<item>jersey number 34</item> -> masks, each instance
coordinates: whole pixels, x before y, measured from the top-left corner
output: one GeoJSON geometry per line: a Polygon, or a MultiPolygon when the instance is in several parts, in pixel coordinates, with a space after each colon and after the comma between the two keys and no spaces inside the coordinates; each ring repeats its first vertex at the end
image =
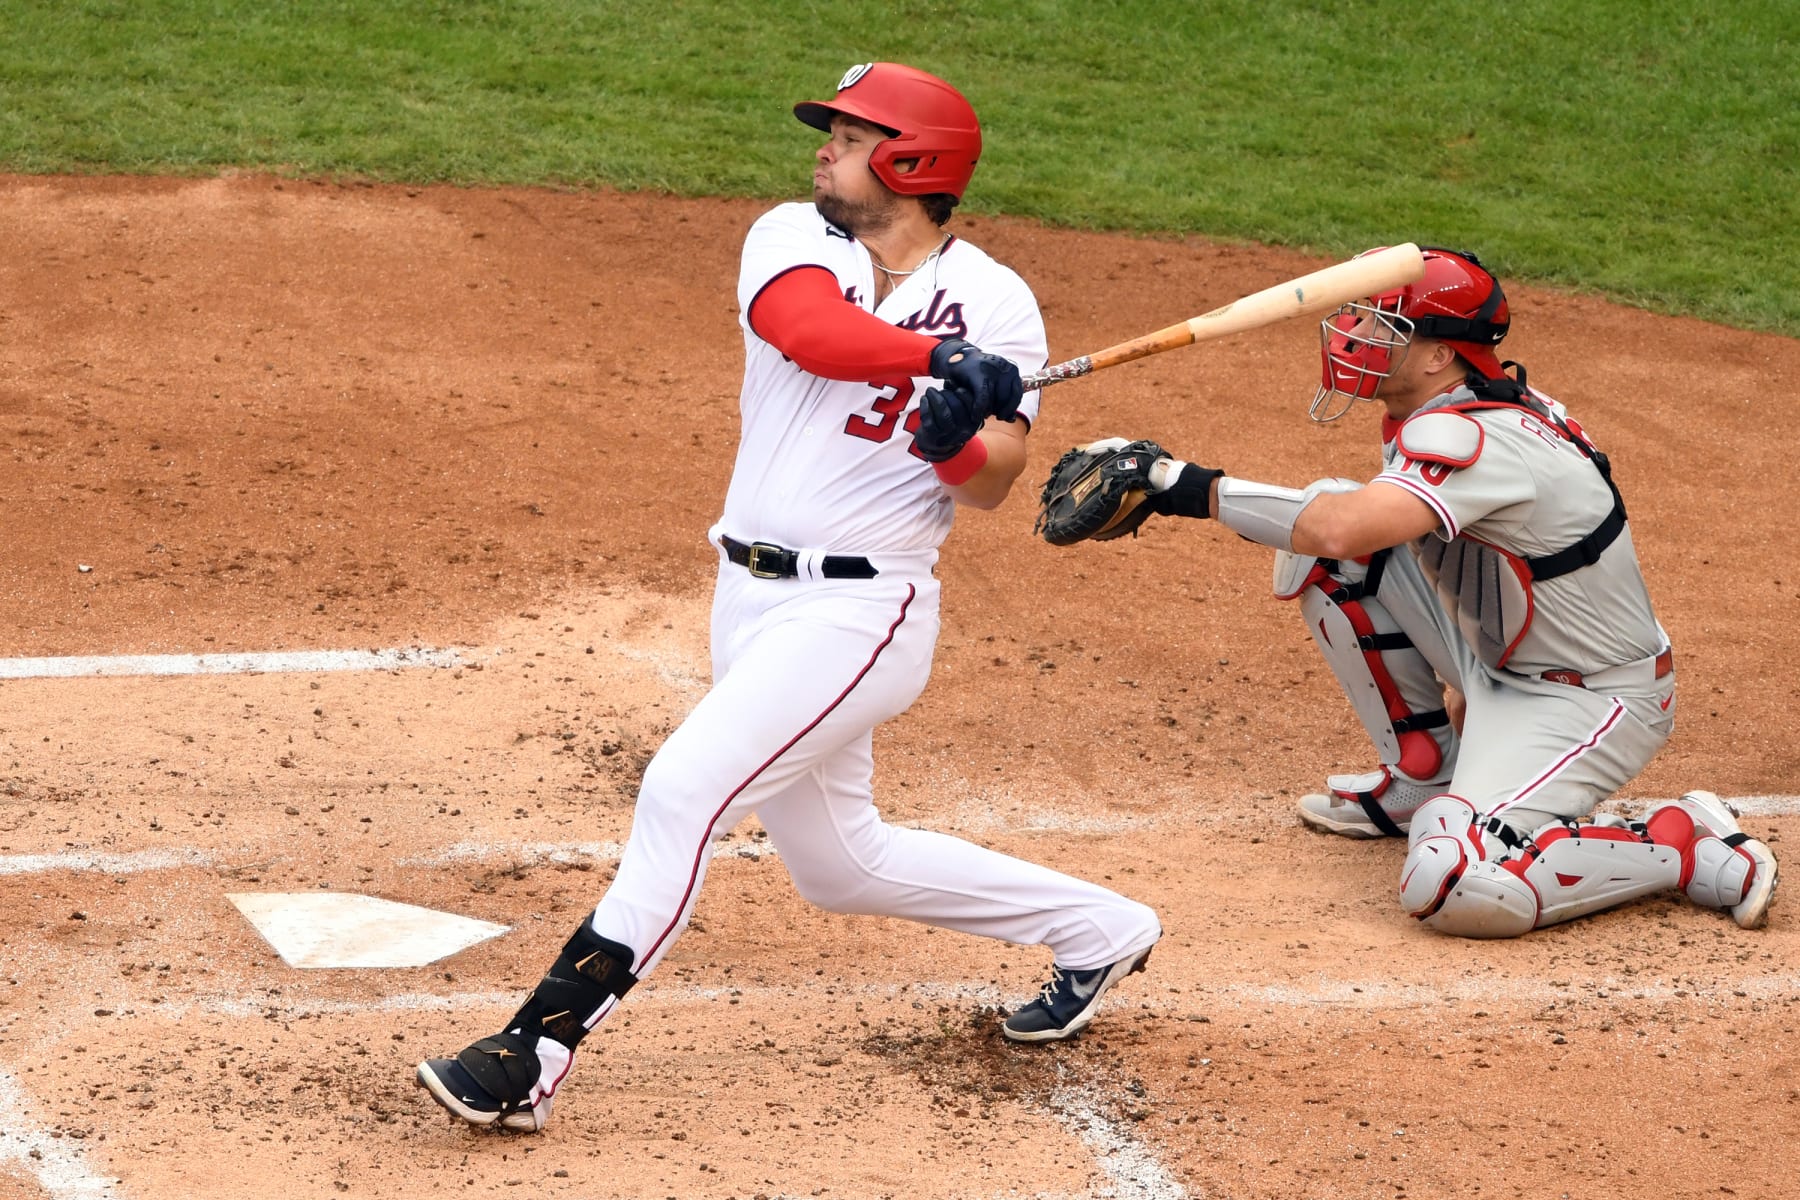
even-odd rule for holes
{"type": "MultiPolygon", "coordinates": [[[[872,421],[860,414],[853,414],[846,421],[845,432],[851,436],[878,443],[885,442],[891,438],[913,394],[913,379],[903,379],[870,384],[883,394],[870,405],[878,419],[872,421]]],[[[920,418],[916,410],[907,416],[903,429],[907,434],[916,434],[920,418]]],[[[909,447],[909,453],[924,460],[915,443],[909,447]]]]}

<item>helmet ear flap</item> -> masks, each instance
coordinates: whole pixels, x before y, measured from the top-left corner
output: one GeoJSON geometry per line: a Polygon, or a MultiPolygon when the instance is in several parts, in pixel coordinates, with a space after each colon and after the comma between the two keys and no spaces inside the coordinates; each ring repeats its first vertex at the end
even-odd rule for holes
{"type": "Polygon", "coordinates": [[[983,146],[978,118],[966,98],[946,81],[910,66],[886,61],[855,66],[842,77],[836,97],[829,101],[806,101],[794,106],[795,117],[814,128],[829,132],[831,115],[841,113],[878,126],[890,135],[870,154],[869,166],[883,184],[899,194],[918,196],[945,194],[961,199],[977,164],[983,146]],[[914,165],[903,172],[898,165],[909,160],[914,165]]]}

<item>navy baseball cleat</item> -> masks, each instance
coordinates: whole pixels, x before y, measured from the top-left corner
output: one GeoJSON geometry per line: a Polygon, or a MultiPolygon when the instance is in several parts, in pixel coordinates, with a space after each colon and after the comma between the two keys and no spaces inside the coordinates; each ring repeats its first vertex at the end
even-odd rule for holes
{"type": "Polygon", "coordinates": [[[1131,974],[1143,970],[1151,951],[1147,948],[1109,965],[1085,971],[1067,971],[1053,965],[1053,973],[1036,998],[1021,1008],[1004,1022],[1001,1030],[1006,1039],[1022,1042],[1063,1040],[1075,1036],[1091,1022],[1104,995],[1112,986],[1131,974]]]}
{"type": "Polygon", "coordinates": [[[516,1033],[503,1033],[478,1041],[453,1058],[428,1059],[417,1067],[416,1082],[440,1105],[457,1118],[479,1128],[494,1126],[517,1132],[539,1132],[551,1115],[553,1094],[540,1093],[541,1064],[535,1051],[516,1033]]]}

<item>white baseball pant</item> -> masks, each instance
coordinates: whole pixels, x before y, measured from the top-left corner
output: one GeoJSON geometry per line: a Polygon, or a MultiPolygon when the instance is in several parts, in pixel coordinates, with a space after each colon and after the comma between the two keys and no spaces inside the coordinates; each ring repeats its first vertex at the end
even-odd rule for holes
{"type": "Polygon", "coordinates": [[[617,873],[593,917],[595,931],[633,949],[639,978],[653,970],[686,925],[705,876],[712,844],[748,813],[756,812],[802,896],[831,911],[886,915],[1026,945],[1047,944],[1064,969],[1084,970],[1108,964],[1155,943],[1161,931],[1153,910],[1110,890],[946,835],[890,825],[882,820],[872,801],[872,730],[908,708],[924,688],[939,627],[939,588],[924,555],[912,569],[885,567],[874,580],[760,579],[722,560],[712,611],[714,686],[658,751],[644,775],[630,836],[617,873]]]}

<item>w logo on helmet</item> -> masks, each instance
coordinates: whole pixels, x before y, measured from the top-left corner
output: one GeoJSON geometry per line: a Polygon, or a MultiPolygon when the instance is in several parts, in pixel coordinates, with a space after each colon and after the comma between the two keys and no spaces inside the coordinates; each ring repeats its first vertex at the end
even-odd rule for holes
{"type": "Polygon", "coordinates": [[[874,63],[864,63],[853,66],[846,71],[837,86],[839,92],[849,88],[862,79],[873,67],[874,63]]]}

